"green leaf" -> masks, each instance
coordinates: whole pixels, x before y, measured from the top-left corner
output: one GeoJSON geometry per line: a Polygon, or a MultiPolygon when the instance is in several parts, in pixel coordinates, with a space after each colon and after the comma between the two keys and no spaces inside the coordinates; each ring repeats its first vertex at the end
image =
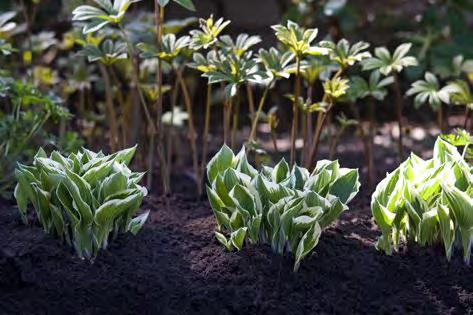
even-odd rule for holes
{"type": "Polygon", "coordinates": [[[246,227],[242,228],[241,228],[231,234],[230,239],[232,245],[239,251],[241,250],[246,237],[247,229],[246,227]]]}
{"type": "Polygon", "coordinates": [[[100,188],[101,192],[101,199],[104,200],[108,198],[110,196],[118,192],[125,190],[127,187],[127,176],[120,172],[118,172],[109,176],[103,180],[100,188]]]}
{"type": "Polygon", "coordinates": [[[238,184],[230,191],[230,196],[235,204],[240,208],[249,212],[252,216],[256,216],[257,215],[256,210],[256,206],[254,197],[252,195],[248,189],[243,186],[238,184]]]}
{"type": "Polygon", "coordinates": [[[318,223],[316,223],[303,235],[298,245],[295,255],[296,260],[294,266],[294,272],[297,272],[300,266],[301,261],[315,248],[318,243],[322,230],[318,223]]]}
{"type": "Polygon", "coordinates": [[[348,170],[337,179],[331,186],[329,190],[329,193],[339,198],[342,203],[346,204],[352,200],[355,197],[359,190],[360,185],[359,180],[358,170],[348,170]]]}
{"type": "Polygon", "coordinates": [[[228,146],[224,145],[214,157],[208,162],[207,167],[207,177],[211,183],[214,181],[218,174],[223,174],[229,168],[233,166],[234,155],[232,151],[228,146]]]}
{"type": "Polygon", "coordinates": [[[149,210],[132,219],[129,223],[127,229],[129,231],[134,235],[137,235],[139,231],[140,231],[147,220],[149,216],[150,211],[149,210]]]}
{"type": "MultiPolygon", "coordinates": [[[[195,6],[191,0],[172,0],[181,6],[187,9],[188,10],[192,11],[196,11],[196,10],[195,6]]],[[[161,0],[160,0],[158,1],[163,1],[161,0]]]]}
{"type": "Polygon", "coordinates": [[[427,245],[425,244],[431,245],[435,242],[438,236],[439,229],[438,220],[437,209],[433,209],[424,213],[421,220],[420,225],[419,238],[421,245],[427,245]]]}
{"type": "Polygon", "coordinates": [[[279,183],[288,178],[289,174],[289,166],[285,159],[283,159],[273,168],[272,178],[275,183],[279,183]]]}
{"type": "Polygon", "coordinates": [[[321,228],[324,229],[327,227],[338,218],[341,214],[342,213],[348,209],[349,208],[338,199],[336,199],[332,204],[332,206],[326,211],[324,211],[324,213],[320,219],[319,223],[321,228]]]}
{"type": "Polygon", "coordinates": [[[222,234],[218,232],[215,232],[215,236],[218,241],[229,251],[231,251],[232,245],[230,241],[228,241],[226,237],[222,234]]]}
{"type": "Polygon", "coordinates": [[[450,213],[449,208],[443,205],[439,205],[437,208],[437,211],[441,235],[445,250],[445,253],[448,261],[450,261],[452,253],[452,249],[455,239],[455,233],[454,222],[450,217],[450,213]]]}
{"type": "Polygon", "coordinates": [[[459,226],[464,229],[467,230],[473,229],[473,199],[466,194],[466,193],[461,191],[457,188],[449,185],[442,184],[443,193],[451,211],[452,211],[459,226]]]}
{"type": "Polygon", "coordinates": [[[17,202],[18,207],[23,223],[26,224],[28,223],[27,214],[28,197],[26,192],[22,189],[20,184],[18,183],[15,188],[14,192],[14,196],[17,202]]]}

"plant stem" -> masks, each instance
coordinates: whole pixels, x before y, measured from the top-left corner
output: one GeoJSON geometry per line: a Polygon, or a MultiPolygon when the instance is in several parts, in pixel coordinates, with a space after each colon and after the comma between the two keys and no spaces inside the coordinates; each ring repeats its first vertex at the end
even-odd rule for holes
{"type": "Polygon", "coordinates": [[[226,144],[228,140],[229,129],[230,123],[230,115],[232,104],[232,98],[231,96],[224,101],[223,112],[223,127],[224,131],[223,142],[226,144]]]}
{"type": "Polygon", "coordinates": [[[265,87],[263,94],[260,100],[256,114],[253,117],[253,121],[251,130],[249,138],[249,142],[255,141],[256,137],[256,130],[259,119],[259,115],[260,116],[266,100],[271,84],[272,86],[272,81],[268,86],[265,87]]]}
{"type": "Polygon", "coordinates": [[[139,94],[141,104],[148,122],[151,126],[154,131],[155,127],[143,93],[139,85],[139,62],[135,61],[134,53],[133,51],[133,47],[126,32],[119,23],[119,28],[126,43],[129,55],[132,61],[132,81],[134,86],[139,94]]]}
{"type": "Polygon", "coordinates": [[[298,106],[299,99],[301,92],[301,87],[300,74],[301,60],[300,56],[296,56],[296,74],[294,91],[293,114],[293,120],[291,134],[291,143],[290,162],[290,166],[294,165],[296,158],[296,141],[298,130],[298,111],[299,113],[298,106]]]}
{"type": "Polygon", "coordinates": [[[463,129],[467,130],[469,117],[470,113],[470,110],[468,106],[465,107],[464,120],[463,129]]]}
{"type": "Polygon", "coordinates": [[[437,118],[439,126],[441,133],[444,133],[445,131],[444,121],[443,114],[443,107],[441,103],[437,111],[437,118]]]}
{"type": "Polygon", "coordinates": [[[110,148],[112,152],[116,151],[120,147],[119,140],[119,133],[118,124],[116,116],[116,112],[113,103],[113,99],[111,83],[109,74],[106,66],[100,63],[99,66],[104,81],[106,101],[107,114],[108,122],[110,129],[110,148]]]}
{"type": "Polygon", "coordinates": [[[240,93],[238,88],[237,87],[236,98],[235,107],[233,110],[233,124],[231,136],[231,148],[235,150],[236,142],[236,135],[238,128],[239,124],[240,106],[240,93]]]}
{"type": "MultiPolygon", "coordinates": [[[[166,161],[164,151],[164,137],[162,120],[163,104],[163,95],[162,91],[163,79],[162,62],[160,61],[158,65],[158,70],[156,74],[156,80],[158,88],[157,113],[156,121],[158,141],[158,154],[160,161],[162,181],[163,183],[163,189],[164,195],[168,195],[171,193],[170,180],[170,174],[167,169],[166,161]]],[[[156,0],[155,3],[155,14],[156,32],[158,51],[161,52],[162,48],[162,42],[164,18],[164,7],[160,6],[156,0]]],[[[155,133],[153,133],[150,142],[153,146],[149,148],[152,153],[154,149],[154,138],[155,133]]],[[[151,187],[151,178],[148,181],[148,186],[151,187]]],[[[153,165],[153,159],[151,158],[149,163],[153,165]]],[[[150,158],[155,155],[150,153],[150,158]]]]}
{"type": "Polygon", "coordinates": [[[251,117],[254,117],[255,113],[255,106],[254,101],[253,90],[250,84],[247,84],[246,87],[247,96],[249,107],[249,109],[251,117]]]}
{"type": "Polygon", "coordinates": [[[192,105],[188,90],[187,85],[182,75],[182,70],[178,69],[175,69],[176,75],[177,75],[177,79],[180,83],[182,94],[183,92],[184,101],[188,115],[188,117],[189,139],[191,147],[192,158],[193,162],[194,173],[196,177],[197,187],[198,191],[198,195],[200,195],[202,191],[202,184],[199,178],[199,174],[198,155],[196,143],[196,135],[193,116],[192,105]]]}
{"type": "Polygon", "coordinates": [[[172,164],[173,146],[174,128],[174,110],[176,106],[177,102],[178,93],[179,87],[179,80],[176,79],[173,88],[171,100],[171,116],[170,127],[167,133],[167,163],[168,173],[171,174],[172,172],[173,165],[172,164]]]}
{"type": "Polygon", "coordinates": [[[330,144],[329,151],[329,159],[332,160],[335,156],[337,152],[337,150],[341,137],[343,134],[346,128],[347,127],[341,126],[336,132],[334,137],[330,144]]]}
{"type": "Polygon", "coordinates": [[[376,178],[375,174],[374,157],[374,145],[375,123],[375,102],[374,98],[370,97],[369,104],[369,129],[368,134],[367,161],[368,183],[370,189],[375,182],[376,178]]]}
{"type": "MultiPolygon", "coordinates": [[[[198,179],[202,186],[204,181],[205,173],[205,169],[207,161],[208,150],[209,138],[209,132],[211,113],[212,92],[212,88],[211,84],[207,84],[207,95],[204,126],[203,142],[203,146],[201,162],[201,166],[200,175],[198,179]]],[[[202,195],[203,191],[199,191],[200,195],[202,195]]]]}
{"type": "Polygon", "coordinates": [[[396,103],[397,119],[399,132],[398,143],[398,156],[400,162],[401,160],[402,162],[404,153],[403,152],[403,105],[401,88],[398,74],[394,74],[395,83],[394,85],[396,97],[396,103]]]}
{"type": "MultiPolygon", "coordinates": [[[[326,93],[325,93],[323,97],[322,102],[323,103],[329,102],[329,106],[327,107],[326,111],[318,113],[315,129],[314,135],[308,160],[306,166],[308,168],[312,168],[314,165],[316,156],[318,152],[322,130],[328,113],[330,112],[334,104],[332,99],[331,101],[326,93]]],[[[341,68],[337,72],[332,79],[333,80],[341,76],[344,70],[345,69],[341,68]]]]}
{"type": "MultiPolygon", "coordinates": [[[[304,142],[302,153],[302,164],[305,165],[308,158],[310,145],[312,140],[312,136],[310,131],[312,130],[312,113],[308,112],[305,112],[304,117],[303,124],[304,122],[303,131],[303,144],[304,142]]],[[[313,94],[313,89],[312,85],[309,81],[308,83],[307,98],[306,106],[310,106],[312,102],[313,94]]]]}

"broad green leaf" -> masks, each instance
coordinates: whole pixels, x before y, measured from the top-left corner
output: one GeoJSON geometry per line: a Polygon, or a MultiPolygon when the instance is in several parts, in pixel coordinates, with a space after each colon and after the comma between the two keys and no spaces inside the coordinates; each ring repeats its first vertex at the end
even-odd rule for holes
{"type": "Polygon", "coordinates": [[[127,228],[133,235],[137,235],[139,231],[140,231],[147,220],[149,216],[150,211],[147,211],[132,219],[129,223],[127,228]]]}
{"type": "Polygon", "coordinates": [[[437,238],[439,230],[437,210],[436,208],[424,213],[421,220],[420,225],[420,231],[419,236],[421,245],[433,245],[437,238]]]}
{"type": "Polygon", "coordinates": [[[445,198],[449,205],[450,210],[452,211],[459,226],[464,229],[467,230],[473,229],[473,199],[466,194],[466,193],[461,191],[457,188],[449,185],[442,185],[443,190],[445,198]]]}
{"type": "Polygon", "coordinates": [[[238,184],[230,191],[230,196],[235,204],[239,207],[249,212],[252,216],[256,216],[256,206],[254,198],[251,194],[248,189],[238,184]]]}
{"type": "Polygon", "coordinates": [[[230,239],[232,245],[239,251],[241,250],[246,237],[247,229],[246,227],[242,228],[241,228],[231,234],[230,239]]]}
{"type": "Polygon", "coordinates": [[[224,235],[218,232],[215,232],[215,236],[218,241],[229,251],[231,251],[232,245],[233,244],[229,241],[227,239],[224,235]]]}
{"type": "Polygon", "coordinates": [[[300,266],[301,261],[313,250],[318,243],[322,230],[318,223],[316,223],[303,235],[300,241],[296,251],[295,256],[294,272],[297,272],[300,266]]]}
{"type": "Polygon", "coordinates": [[[224,174],[225,170],[231,167],[233,163],[234,155],[232,151],[228,146],[224,145],[216,155],[208,162],[207,167],[207,175],[210,182],[212,183],[215,179],[218,174],[224,174]]]}
{"type": "Polygon", "coordinates": [[[338,199],[336,199],[332,204],[330,208],[326,210],[320,219],[319,224],[320,224],[320,228],[324,229],[337,219],[340,215],[340,214],[348,209],[349,208],[338,199]]]}
{"type": "Polygon", "coordinates": [[[443,205],[438,205],[437,210],[441,235],[443,242],[447,259],[450,261],[452,253],[452,249],[455,238],[455,234],[454,223],[450,217],[450,213],[449,208],[443,205]]]}
{"type": "Polygon", "coordinates": [[[282,159],[274,168],[272,174],[272,178],[275,183],[279,183],[286,179],[289,175],[289,166],[285,159],[282,159]]]}
{"type": "Polygon", "coordinates": [[[177,3],[181,6],[185,8],[190,11],[196,11],[196,9],[194,3],[190,0],[172,0],[177,3]]]}
{"type": "Polygon", "coordinates": [[[343,174],[330,186],[329,193],[339,198],[342,203],[346,204],[352,200],[355,197],[359,190],[360,185],[358,171],[356,170],[350,170],[343,174]]]}

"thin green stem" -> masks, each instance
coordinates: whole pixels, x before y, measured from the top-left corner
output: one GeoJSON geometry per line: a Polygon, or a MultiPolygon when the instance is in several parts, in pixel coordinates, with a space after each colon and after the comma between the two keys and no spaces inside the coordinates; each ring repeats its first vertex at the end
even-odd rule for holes
{"type": "Polygon", "coordinates": [[[240,106],[240,92],[238,87],[237,86],[236,98],[235,107],[233,110],[233,123],[231,135],[231,145],[232,149],[235,149],[236,143],[236,135],[238,128],[239,124],[240,106]]]}
{"type": "Polygon", "coordinates": [[[257,124],[259,120],[259,116],[260,116],[267,97],[271,84],[272,86],[273,81],[271,81],[271,83],[265,87],[264,91],[259,103],[257,111],[253,119],[252,127],[251,130],[249,138],[249,142],[255,141],[256,137],[256,132],[257,124]]]}
{"type": "MultiPolygon", "coordinates": [[[[212,90],[212,88],[211,84],[207,84],[207,95],[204,126],[203,145],[201,164],[200,177],[199,179],[203,186],[203,183],[205,175],[205,169],[207,161],[208,150],[209,138],[209,132],[211,113],[212,90]]],[[[201,194],[204,192],[202,191],[199,193],[201,194]]]]}
{"type": "Polygon", "coordinates": [[[196,143],[196,135],[194,123],[193,113],[191,100],[187,86],[187,85],[182,75],[182,71],[179,69],[175,69],[176,75],[177,75],[177,79],[180,83],[181,90],[183,94],[185,104],[188,115],[188,119],[187,119],[189,131],[189,139],[191,147],[192,158],[193,162],[194,173],[196,177],[197,187],[198,191],[198,195],[200,195],[202,188],[202,184],[199,178],[199,172],[198,155],[196,143]]]}
{"type": "Polygon", "coordinates": [[[300,67],[301,69],[301,57],[296,55],[296,74],[294,91],[293,114],[293,120],[291,134],[291,144],[290,161],[290,165],[293,166],[296,160],[296,142],[298,131],[298,115],[299,111],[298,107],[299,99],[301,92],[300,67]]]}

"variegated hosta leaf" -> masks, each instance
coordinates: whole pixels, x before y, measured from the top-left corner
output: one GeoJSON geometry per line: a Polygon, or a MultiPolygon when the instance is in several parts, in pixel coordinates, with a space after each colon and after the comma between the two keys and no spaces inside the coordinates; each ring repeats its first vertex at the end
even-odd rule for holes
{"type": "Polygon", "coordinates": [[[136,146],[107,156],[100,152],[96,153],[85,149],[76,154],[72,154],[67,157],[55,151],[48,157],[42,148],[38,152],[32,166],[19,165],[15,172],[18,182],[15,193],[20,213],[26,224],[28,202],[32,204],[40,222],[46,232],[57,235],[68,242],[73,244],[79,256],[89,258],[95,256],[101,248],[107,247],[110,232],[129,231],[135,234],[140,230],[148,216],[148,212],[133,218],[147,192],[145,188],[138,185],[143,173],[133,173],[127,166],[136,151],[136,146]]]}
{"type": "Polygon", "coordinates": [[[320,161],[312,174],[305,168],[295,166],[291,169],[283,158],[275,167],[264,166],[259,172],[248,163],[245,147],[235,156],[229,148],[225,146],[212,158],[207,167],[207,174],[211,185],[207,187],[207,193],[217,224],[216,239],[228,249],[235,248],[240,250],[245,240],[253,243],[268,242],[276,253],[292,252],[296,257],[296,271],[302,259],[307,256],[316,245],[321,232],[339,217],[342,212],[348,209],[347,204],[359,191],[358,171],[340,168],[337,161],[320,161]]]}
{"type": "Polygon", "coordinates": [[[450,260],[454,243],[459,242],[463,250],[465,262],[469,263],[471,252],[471,245],[473,226],[473,215],[472,180],[470,167],[459,152],[456,147],[439,138],[435,144],[432,159],[425,161],[413,154],[393,172],[386,177],[378,186],[372,197],[371,205],[373,216],[382,233],[377,248],[391,255],[392,247],[397,248],[399,239],[401,236],[424,245],[432,245],[436,243],[443,243],[446,257],[450,260]]]}

